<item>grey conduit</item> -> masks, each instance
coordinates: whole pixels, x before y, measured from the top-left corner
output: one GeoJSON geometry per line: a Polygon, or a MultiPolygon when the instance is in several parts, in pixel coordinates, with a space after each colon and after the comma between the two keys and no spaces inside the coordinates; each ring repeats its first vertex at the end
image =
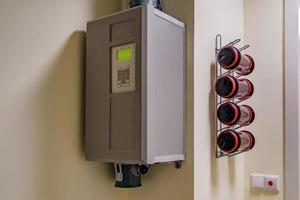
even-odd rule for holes
{"type": "Polygon", "coordinates": [[[160,11],[164,11],[163,6],[162,0],[130,0],[129,6],[132,7],[133,7],[144,4],[150,4],[154,6],[156,8],[162,10],[160,11]]]}

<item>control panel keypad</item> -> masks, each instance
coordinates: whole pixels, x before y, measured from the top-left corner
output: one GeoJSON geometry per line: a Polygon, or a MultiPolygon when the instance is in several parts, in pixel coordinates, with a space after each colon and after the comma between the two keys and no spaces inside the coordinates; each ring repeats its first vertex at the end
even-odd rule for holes
{"type": "Polygon", "coordinates": [[[121,87],[126,87],[130,86],[130,66],[125,66],[128,68],[124,68],[126,69],[120,67],[118,70],[118,85],[119,89],[121,87]]]}
{"type": "Polygon", "coordinates": [[[112,93],[129,92],[134,91],[135,89],[135,60],[136,62],[135,53],[135,43],[130,43],[132,44],[129,44],[118,46],[112,48],[112,67],[112,72],[111,76],[112,76],[111,82],[112,86],[112,93]]]}

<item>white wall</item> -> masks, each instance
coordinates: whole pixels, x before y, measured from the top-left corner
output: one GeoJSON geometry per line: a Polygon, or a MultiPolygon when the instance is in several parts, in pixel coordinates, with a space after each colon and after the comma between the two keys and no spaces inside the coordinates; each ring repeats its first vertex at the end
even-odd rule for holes
{"type": "Polygon", "coordinates": [[[215,159],[214,130],[213,102],[214,102],[212,95],[213,91],[213,81],[212,77],[214,66],[214,61],[215,37],[218,33],[223,34],[224,44],[229,42],[234,39],[243,37],[243,1],[239,0],[208,0],[204,1],[195,1],[195,47],[194,92],[194,113],[194,161],[195,171],[194,169],[195,183],[194,187],[195,195],[195,200],[239,200],[244,199],[243,155],[230,158],[215,159]]]}
{"type": "Polygon", "coordinates": [[[250,76],[254,83],[255,87],[255,92],[253,97],[249,101],[256,112],[256,119],[251,129],[256,138],[256,145],[253,151],[245,155],[245,200],[284,200],[284,100],[284,84],[283,79],[284,75],[283,54],[283,18],[283,0],[252,0],[250,1],[245,1],[245,18],[244,23],[245,29],[244,33],[246,42],[252,45],[248,52],[254,57],[256,64],[256,69],[250,76]],[[281,181],[280,193],[265,193],[249,189],[250,173],[254,173],[273,174],[280,175],[281,181]]]}
{"type": "Polygon", "coordinates": [[[0,58],[1,62],[0,75],[0,131],[1,135],[0,146],[0,200],[80,200],[84,199],[95,200],[103,199],[108,200],[122,200],[127,198],[127,191],[114,188],[114,180],[113,173],[106,164],[85,161],[83,149],[82,124],[82,78],[84,65],[85,49],[84,45],[86,24],[87,20],[120,10],[119,0],[50,0],[29,0],[25,1],[13,0],[0,0],[0,58]]]}

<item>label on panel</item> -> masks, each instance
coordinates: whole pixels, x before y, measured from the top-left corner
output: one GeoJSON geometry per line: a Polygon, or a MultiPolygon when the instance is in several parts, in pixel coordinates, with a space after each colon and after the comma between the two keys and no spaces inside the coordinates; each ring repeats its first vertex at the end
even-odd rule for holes
{"type": "Polygon", "coordinates": [[[135,49],[135,42],[130,44],[114,47],[112,49],[112,80],[112,93],[128,92],[136,90],[135,89],[135,54],[136,56],[135,49]]]}

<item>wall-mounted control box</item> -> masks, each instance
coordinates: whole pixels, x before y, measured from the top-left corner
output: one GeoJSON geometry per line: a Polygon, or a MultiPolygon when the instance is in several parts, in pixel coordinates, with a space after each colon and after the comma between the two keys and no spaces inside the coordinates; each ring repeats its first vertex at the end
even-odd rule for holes
{"type": "Polygon", "coordinates": [[[185,88],[184,72],[185,54],[185,27],[182,22],[156,9],[150,5],[144,5],[88,22],[87,30],[86,80],[85,139],[86,156],[88,160],[98,160],[108,162],[127,164],[150,164],[184,160],[184,154],[185,88]]]}

